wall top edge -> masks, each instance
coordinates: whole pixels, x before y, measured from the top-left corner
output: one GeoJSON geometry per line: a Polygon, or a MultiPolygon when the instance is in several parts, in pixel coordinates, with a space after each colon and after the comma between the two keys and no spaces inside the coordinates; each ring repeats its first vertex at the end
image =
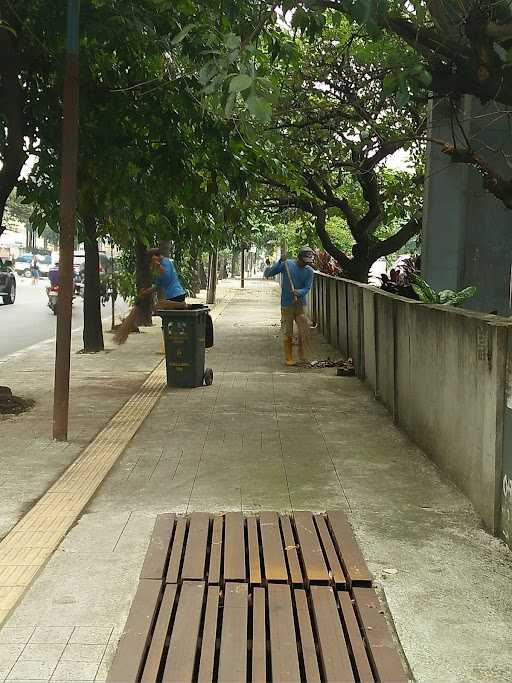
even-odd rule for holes
{"type": "Polygon", "coordinates": [[[409,306],[418,306],[422,308],[438,311],[445,314],[474,319],[474,320],[497,327],[512,327],[512,317],[498,316],[470,310],[450,306],[435,304],[427,304],[386,292],[372,285],[360,283],[346,278],[342,278],[315,271],[315,275],[324,279],[328,279],[343,283],[369,292],[375,295],[409,306]]]}

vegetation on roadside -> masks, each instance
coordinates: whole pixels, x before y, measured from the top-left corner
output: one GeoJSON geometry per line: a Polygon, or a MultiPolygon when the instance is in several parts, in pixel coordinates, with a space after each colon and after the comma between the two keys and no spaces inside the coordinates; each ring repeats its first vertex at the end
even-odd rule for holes
{"type": "MultiPolygon", "coordinates": [[[[85,242],[88,266],[84,338],[86,350],[103,349],[99,305],[100,289],[96,272],[98,238],[109,240],[128,254],[118,288],[128,296],[146,283],[150,273],[143,263],[146,248],[166,242],[189,292],[197,291],[209,254],[221,255],[221,265],[252,243],[273,252],[284,239],[292,252],[305,242],[318,249],[328,269],[364,282],[374,261],[414,249],[421,226],[426,114],[431,94],[455,98],[468,94],[507,106],[512,98],[509,46],[512,29],[512,13],[508,2],[492,0],[475,3],[380,0],[287,0],[278,6],[261,0],[232,0],[224,7],[215,0],[82,0],[80,30],[80,139],[77,238],[85,242]]],[[[21,11],[10,1],[0,7],[0,117],[0,227],[8,197],[25,214],[30,206],[30,225],[41,232],[57,226],[65,25],[65,4],[28,0],[21,11]],[[34,163],[29,177],[20,179],[21,170],[29,155],[34,163]]],[[[456,150],[449,140],[440,142],[449,160],[474,166],[481,173],[485,188],[512,207],[512,185],[468,147],[456,150]]]]}

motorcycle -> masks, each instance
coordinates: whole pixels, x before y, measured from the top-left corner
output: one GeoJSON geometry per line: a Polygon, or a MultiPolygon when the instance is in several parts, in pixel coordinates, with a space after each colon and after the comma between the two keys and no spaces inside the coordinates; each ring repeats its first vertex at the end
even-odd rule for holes
{"type": "Polygon", "coordinates": [[[48,298],[48,306],[55,316],[57,314],[58,294],[59,290],[59,285],[52,285],[48,287],[47,286],[46,290],[48,298]]]}

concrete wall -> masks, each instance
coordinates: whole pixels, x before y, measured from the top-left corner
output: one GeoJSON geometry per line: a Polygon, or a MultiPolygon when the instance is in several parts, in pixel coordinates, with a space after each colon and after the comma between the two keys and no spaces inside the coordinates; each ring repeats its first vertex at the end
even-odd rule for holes
{"type": "MultiPolygon", "coordinates": [[[[477,170],[465,164],[452,164],[436,143],[428,147],[424,200],[422,247],[422,266],[424,278],[437,290],[448,289],[456,290],[468,286],[477,286],[476,294],[464,307],[488,313],[495,310],[501,315],[510,315],[512,311],[510,292],[511,276],[512,233],[510,211],[503,203],[482,187],[482,179],[477,170]]],[[[509,158],[512,152],[512,141],[510,117],[494,103],[483,106],[473,97],[467,96],[461,99],[458,115],[464,130],[454,122],[453,101],[437,99],[431,111],[428,137],[448,141],[454,138],[459,148],[465,148],[469,139],[473,152],[482,155],[495,170],[506,178],[510,176],[509,158]]]]}
{"type": "Polygon", "coordinates": [[[322,332],[345,356],[353,359],[358,377],[367,381],[393,416],[394,420],[468,496],[488,529],[512,545],[512,324],[506,319],[443,306],[430,306],[384,293],[376,288],[317,274],[311,299],[311,314],[322,332]]]}

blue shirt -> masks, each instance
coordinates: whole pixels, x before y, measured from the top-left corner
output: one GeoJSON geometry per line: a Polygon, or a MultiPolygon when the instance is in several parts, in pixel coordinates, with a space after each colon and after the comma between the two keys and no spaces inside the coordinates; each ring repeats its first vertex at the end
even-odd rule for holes
{"type": "Polygon", "coordinates": [[[184,295],[185,291],[182,286],[179,279],[173,263],[168,257],[162,257],[160,264],[164,270],[155,277],[153,281],[155,286],[162,290],[166,299],[172,299],[176,297],[184,295]]]}
{"type": "Polygon", "coordinates": [[[264,277],[270,277],[282,272],[281,297],[281,307],[287,307],[295,303],[292,292],[293,287],[298,293],[302,304],[306,305],[306,296],[312,287],[314,275],[314,271],[312,267],[308,265],[302,267],[294,260],[288,259],[287,263],[293,283],[291,287],[290,285],[285,267],[285,262],[279,261],[264,270],[264,277]]]}
{"type": "Polygon", "coordinates": [[[59,284],[59,268],[52,266],[49,270],[48,277],[52,286],[55,286],[59,284]]]}

